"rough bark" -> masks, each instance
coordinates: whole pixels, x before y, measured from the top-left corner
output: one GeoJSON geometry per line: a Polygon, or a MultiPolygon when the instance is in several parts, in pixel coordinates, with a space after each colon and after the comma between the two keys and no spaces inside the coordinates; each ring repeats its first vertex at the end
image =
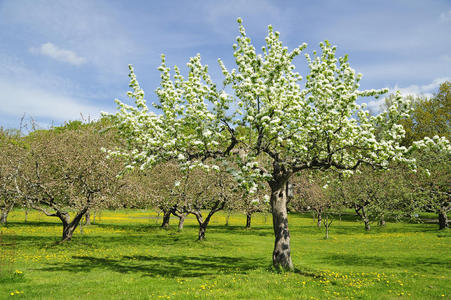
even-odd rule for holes
{"type": "Polygon", "coordinates": [[[252,214],[248,212],[246,215],[246,227],[244,228],[249,229],[251,226],[251,220],[252,214]]]}
{"type": "Polygon", "coordinates": [[[199,241],[204,240],[205,240],[205,236],[207,224],[203,224],[199,226],[198,239],[199,241]]]}
{"type": "Polygon", "coordinates": [[[164,228],[165,229],[169,227],[170,219],[170,218],[172,211],[170,210],[164,210],[166,211],[162,211],[164,212],[163,219],[161,226],[161,228],[164,228]]]}
{"type": "Polygon", "coordinates": [[[371,228],[369,220],[366,218],[364,219],[365,229],[366,231],[370,231],[371,228]]]}
{"type": "Polygon", "coordinates": [[[178,230],[178,231],[182,231],[183,229],[185,219],[186,215],[182,215],[179,217],[178,230]]]}
{"type": "Polygon", "coordinates": [[[14,207],[14,203],[13,203],[8,206],[5,207],[1,210],[0,221],[1,224],[7,225],[7,218],[9,213],[12,209],[14,207]]]}
{"type": "Polygon", "coordinates": [[[205,239],[205,237],[206,229],[213,214],[223,209],[225,205],[225,202],[219,200],[215,202],[213,206],[210,210],[205,220],[203,218],[200,210],[198,209],[190,212],[195,215],[197,220],[199,224],[199,228],[198,239],[200,241],[205,239]]]}
{"type": "Polygon", "coordinates": [[[371,227],[370,224],[370,220],[367,213],[365,209],[365,206],[355,205],[355,211],[356,213],[361,219],[364,223],[365,229],[366,231],[370,231],[371,227]]]}
{"type": "Polygon", "coordinates": [[[6,209],[1,211],[0,219],[0,223],[6,225],[7,225],[7,219],[8,213],[6,209]]]}
{"type": "Polygon", "coordinates": [[[184,212],[185,211],[180,212],[175,208],[172,212],[173,215],[179,218],[178,229],[178,231],[182,231],[183,229],[185,219],[188,213],[184,212]]]}
{"type": "Polygon", "coordinates": [[[273,220],[273,225],[275,240],[273,255],[273,266],[277,269],[292,270],[294,269],[291,258],[290,240],[290,236],[288,228],[287,207],[287,187],[286,185],[288,177],[276,178],[270,183],[271,191],[271,205],[273,220]]]}
{"type": "Polygon", "coordinates": [[[85,215],[85,225],[91,225],[91,214],[89,210],[88,210],[85,215]]]}
{"type": "Polygon", "coordinates": [[[62,238],[61,242],[63,242],[71,240],[74,232],[77,227],[88,209],[89,208],[84,208],[80,211],[79,211],[72,221],[70,221],[70,215],[67,213],[63,213],[57,212],[57,216],[59,217],[63,224],[63,231],[62,238]]]}
{"type": "Polygon", "coordinates": [[[198,240],[204,240],[205,238],[206,229],[208,225],[209,219],[204,220],[200,211],[196,211],[192,213],[195,215],[195,216],[199,224],[198,240]]]}
{"type": "Polygon", "coordinates": [[[438,215],[439,223],[439,229],[442,230],[448,228],[448,219],[446,211],[442,210],[441,210],[438,215]]]}

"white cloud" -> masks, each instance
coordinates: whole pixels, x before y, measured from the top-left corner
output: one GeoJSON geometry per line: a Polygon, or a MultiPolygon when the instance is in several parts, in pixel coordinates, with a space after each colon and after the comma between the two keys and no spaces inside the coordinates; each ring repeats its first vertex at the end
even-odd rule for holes
{"type": "Polygon", "coordinates": [[[444,12],[440,14],[440,22],[446,23],[451,22],[451,10],[446,11],[448,12],[444,12]]]}
{"type": "MultiPolygon", "coordinates": [[[[436,92],[441,84],[446,81],[450,81],[451,77],[443,77],[434,79],[431,83],[423,85],[410,85],[406,87],[400,87],[396,84],[394,88],[390,88],[391,92],[399,91],[402,96],[413,96],[432,97],[434,92],[436,92]]],[[[374,113],[378,113],[382,111],[383,106],[385,102],[385,98],[381,98],[368,102],[368,109],[374,113]]]]}
{"type": "Polygon", "coordinates": [[[59,48],[52,43],[48,42],[43,44],[37,48],[30,48],[30,52],[34,54],[38,54],[50,57],[56,60],[68,63],[74,65],[80,65],[86,62],[86,59],[78,55],[74,52],[70,50],[59,48]]]}
{"type": "Polygon", "coordinates": [[[384,98],[381,98],[374,100],[367,103],[367,107],[369,111],[375,114],[379,113],[383,110],[383,106],[385,102],[385,100],[384,98]]]}
{"type": "Polygon", "coordinates": [[[2,96],[0,100],[1,104],[1,111],[3,114],[19,116],[25,114],[34,118],[43,118],[55,121],[62,121],[80,119],[82,113],[83,117],[98,118],[102,107],[86,104],[86,100],[60,94],[34,86],[29,86],[25,88],[22,84],[14,82],[4,81],[0,81],[0,89],[2,92],[2,96]]]}
{"type": "MultiPolygon", "coordinates": [[[[136,23],[127,19],[129,13],[119,9],[106,0],[92,1],[43,1],[25,0],[20,2],[14,1],[0,1],[0,28],[4,23],[13,28],[27,28],[26,33],[20,31],[22,38],[26,37],[33,42],[49,41],[54,44],[46,46],[42,54],[42,44],[35,49],[41,54],[53,57],[58,57],[66,62],[80,63],[87,62],[109,76],[123,73],[129,63],[134,62],[133,57],[146,51],[146,49],[138,49],[134,39],[135,35],[131,29],[136,23]],[[74,55],[62,52],[56,50],[71,51],[74,55]]],[[[25,47],[29,48],[38,44],[31,44],[25,47]]]]}
{"type": "Polygon", "coordinates": [[[433,95],[434,92],[436,92],[441,83],[445,82],[446,81],[450,81],[451,79],[450,77],[441,77],[443,78],[438,78],[434,79],[431,83],[424,85],[411,85],[407,87],[404,88],[396,86],[395,85],[394,90],[399,90],[401,94],[405,96],[409,95],[420,96],[425,96],[429,97],[433,95]]]}
{"type": "Polygon", "coordinates": [[[110,111],[112,107],[91,101],[94,99],[99,99],[99,96],[91,93],[87,93],[67,78],[62,78],[33,70],[25,66],[23,62],[13,57],[0,57],[0,88],[0,114],[2,119],[10,120],[11,124],[18,120],[24,114],[42,122],[51,123],[51,121],[60,122],[77,119],[81,119],[81,113],[84,117],[93,119],[98,118],[101,110],[110,111]]]}

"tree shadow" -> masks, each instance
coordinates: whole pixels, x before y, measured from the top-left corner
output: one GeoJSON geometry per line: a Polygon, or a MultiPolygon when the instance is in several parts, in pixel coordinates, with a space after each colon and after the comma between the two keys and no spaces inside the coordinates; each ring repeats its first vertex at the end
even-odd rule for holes
{"type": "Polygon", "coordinates": [[[414,268],[416,269],[424,267],[427,269],[433,265],[439,266],[447,269],[451,268],[451,262],[444,259],[429,257],[417,257],[413,256],[403,257],[394,257],[386,258],[378,256],[367,256],[352,254],[335,254],[324,257],[324,261],[328,264],[331,264],[339,266],[369,266],[381,268],[414,268]]]}
{"type": "Polygon", "coordinates": [[[55,218],[55,222],[41,221],[26,221],[28,222],[20,221],[8,221],[8,226],[14,227],[18,226],[23,227],[34,227],[32,228],[41,227],[52,227],[61,226],[62,223],[57,221],[59,221],[59,219],[55,218]]]}
{"type": "Polygon", "coordinates": [[[266,236],[273,236],[274,234],[271,227],[265,226],[254,226],[250,228],[246,228],[243,226],[235,226],[228,225],[230,226],[220,225],[213,225],[208,227],[207,232],[216,233],[229,233],[241,235],[245,235],[266,236]]]}
{"type": "Polygon", "coordinates": [[[73,261],[59,264],[58,263],[38,270],[53,272],[64,271],[77,273],[80,272],[88,272],[93,269],[104,269],[119,273],[140,273],[144,276],[155,277],[159,276],[164,277],[199,277],[211,275],[222,274],[238,273],[242,274],[254,269],[264,266],[264,262],[260,259],[255,259],[236,257],[199,255],[199,256],[176,255],[167,257],[159,257],[148,255],[135,255],[131,256],[122,256],[119,258],[105,258],[89,256],[72,256],[73,261]]]}

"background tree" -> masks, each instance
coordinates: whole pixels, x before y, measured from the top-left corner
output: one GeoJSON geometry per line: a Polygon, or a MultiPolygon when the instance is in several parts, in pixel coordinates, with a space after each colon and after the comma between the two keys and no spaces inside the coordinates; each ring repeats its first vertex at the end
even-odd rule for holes
{"type": "Polygon", "coordinates": [[[0,128],[0,204],[0,224],[7,224],[7,218],[9,213],[17,203],[18,199],[16,194],[15,183],[17,179],[19,169],[23,161],[26,145],[21,140],[20,132],[14,132],[0,128]]]}
{"type": "Polygon", "coordinates": [[[411,182],[412,188],[415,192],[418,201],[424,200],[424,206],[427,210],[436,212],[438,214],[439,228],[444,229],[449,226],[447,215],[451,208],[451,143],[444,137],[440,137],[436,136],[432,139],[427,137],[420,141],[414,142],[415,149],[412,154],[416,159],[418,167],[418,172],[411,176],[411,182]]]}
{"type": "Polygon", "coordinates": [[[190,58],[188,78],[184,78],[176,66],[172,77],[163,57],[160,68],[162,81],[158,90],[159,104],[155,105],[158,114],[149,110],[144,99],[144,93],[137,82],[134,70],[130,66],[130,97],[135,98],[136,108],[117,101],[120,109],[111,118],[128,144],[123,148],[109,153],[129,158],[128,168],[140,167],[144,169],[164,160],[177,159],[184,166],[219,169],[218,160],[230,157],[239,168],[231,171],[238,183],[252,193],[256,191],[259,183],[266,182],[271,190],[270,201],[272,211],[275,241],[273,255],[273,264],[276,268],[293,269],[287,214],[287,183],[293,174],[310,169],[333,169],[340,172],[351,172],[363,164],[382,166],[392,159],[403,160],[402,153],[406,150],[397,143],[405,131],[397,123],[406,104],[400,97],[395,99],[389,110],[373,118],[355,102],[360,97],[382,95],[386,90],[358,91],[360,77],[350,66],[346,56],[338,59],[334,56],[337,49],[326,42],[321,44],[321,55],[306,56],[309,70],[303,89],[299,84],[302,78],[295,70],[292,61],[307,45],[302,45],[289,52],[279,40],[279,34],[269,26],[263,54],[257,54],[239,19],[240,35],[233,49],[237,68],[229,72],[220,60],[225,79],[224,85],[232,89],[234,94],[228,94],[223,90],[218,90],[208,74],[208,67],[201,64],[200,55],[190,58]],[[376,126],[382,133],[376,138],[375,131],[376,126]],[[207,158],[215,158],[210,165],[207,158]]]}
{"type": "MultiPolygon", "coordinates": [[[[436,94],[432,97],[418,96],[407,96],[411,103],[412,108],[410,111],[409,115],[401,119],[400,123],[406,131],[406,135],[402,142],[403,145],[407,146],[411,146],[414,141],[419,141],[426,137],[430,137],[431,138],[436,135],[440,137],[444,137],[450,140],[451,136],[451,126],[450,122],[451,116],[451,82],[447,81],[441,84],[436,94]]],[[[386,106],[389,107],[396,95],[391,95],[386,98],[386,106]]]]}
{"type": "Polygon", "coordinates": [[[190,193],[187,193],[188,189],[184,190],[183,195],[185,202],[178,205],[176,210],[180,213],[190,213],[195,216],[199,226],[198,240],[204,240],[205,238],[206,230],[213,215],[219,211],[223,210],[227,204],[236,199],[236,187],[235,183],[229,174],[217,171],[206,172],[198,169],[197,176],[191,176],[185,183],[185,188],[188,184],[190,193]],[[203,215],[202,210],[207,210],[207,217],[203,215]],[[198,174],[199,170],[203,174],[198,174]],[[196,185],[198,187],[193,189],[196,185]]]}
{"type": "Polygon", "coordinates": [[[101,147],[109,146],[114,138],[106,133],[100,134],[98,124],[77,125],[70,123],[65,127],[52,130],[42,130],[31,133],[26,139],[30,146],[26,164],[20,170],[20,179],[17,183],[16,188],[18,195],[32,207],[50,216],[58,217],[63,225],[62,241],[66,241],[71,239],[74,231],[82,218],[91,207],[95,207],[105,203],[113,204],[114,200],[112,196],[119,186],[118,180],[116,176],[120,170],[120,164],[115,160],[107,159],[106,154],[101,151],[101,147]],[[72,218],[71,211],[75,211],[72,218]]]}
{"type": "Polygon", "coordinates": [[[258,212],[263,212],[268,210],[269,200],[270,200],[269,193],[268,189],[262,189],[260,188],[258,192],[251,194],[245,194],[240,197],[241,198],[234,202],[240,204],[242,209],[246,215],[246,223],[245,228],[251,228],[252,219],[252,215],[258,212]]]}
{"type": "Polygon", "coordinates": [[[371,227],[371,222],[378,221],[380,225],[384,225],[387,217],[394,219],[398,219],[404,216],[410,216],[414,207],[410,201],[409,192],[404,177],[408,171],[401,167],[397,168],[393,165],[390,170],[374,170],[371,168],[362,168],[361,172],[353,175],[348,178],[341,178],[335,181],[331,186],[334,191],[334,195],[341,199],[345,206],[354,210],[357,215],[364,224],[365,230],[369,231],[371,227]]]}
{"type": "Polygon", "coordinates": [[[317,171],[306,172],[293,178],[294,194],[294,199],[290,203],[290,207],[299,212],[311,211],[316,219],[317,227],[321,228],[323,216],[324,212],[332,207],[332,199],[326,191],[327,181],[323,179],[317,171]]]}

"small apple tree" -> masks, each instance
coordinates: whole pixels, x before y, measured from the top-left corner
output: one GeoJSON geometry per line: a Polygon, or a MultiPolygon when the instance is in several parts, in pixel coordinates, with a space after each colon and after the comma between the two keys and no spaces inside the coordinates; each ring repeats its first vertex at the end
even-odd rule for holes
{"type": "Polygon", "coordinates": [[[399,96],[388,110],[377,116],[372,116],[355,102],[359,97],[379,96],[388,90],[358,90],[360,77],[350,66],[347,56],[336,59],[336,47],[327,42],[321,43],[321,54],[305,55],[310,70],[302,87],[300,83],[303,78],[296,72],[292,61],[307,47],[304,43],[290,52],[279,40],[279,34],[269,25],[266,45],[258,55],[239,18],[239,34],[234,49],[236,68],[230,71],[218,60],[225,78],[223,89],[218,88],[209,75],[207,66],[201,64],[200,54],[191,58],[187,64],[189,71],[186,79],[177,67],[173,68],[173,76],[162,55],[161,74],[161,86],[156,90],[159,100],[152,111],[147,107],[143,91],[138,84],[133,67],[129,66],[132,91],[127,94],[135,100],[136,107],[125,104],[117,100],[118,112],[110,117],[127,143],[125,148],[107,151],[112,155],[124,156],[130,160],[126,168],[149,168],[162,161],[177,159],[184,168],[202,167],[208,169],[218,169],[221,164],[228,168],[240,185],[251,193],[257,191],[258,185],[266,182],[269,187],[275,242],[272,260],[275,268],[293,269],[287,216],[288,182],[293,174],[309,169],[330,169],[349,174],[363,164],[385,167],[390,160],[405,160],[403,154],[407,150],[398,144],[404,133],[402,126],[397,123],[406,104],[399,96]]]}

